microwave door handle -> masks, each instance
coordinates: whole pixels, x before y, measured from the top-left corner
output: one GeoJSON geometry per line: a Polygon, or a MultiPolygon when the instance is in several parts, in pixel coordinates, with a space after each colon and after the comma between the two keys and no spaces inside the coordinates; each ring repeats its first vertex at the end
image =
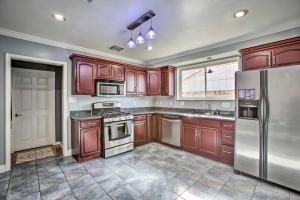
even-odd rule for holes
{"type": "Polygon", "coordinates": [[[117,89],[117,94],[120,95],[120,86],[118,86],[117,89]]]}

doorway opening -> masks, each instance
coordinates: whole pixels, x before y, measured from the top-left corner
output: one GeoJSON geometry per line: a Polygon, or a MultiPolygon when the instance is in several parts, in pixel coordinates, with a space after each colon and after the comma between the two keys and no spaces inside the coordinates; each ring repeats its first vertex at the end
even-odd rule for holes
{"type": "MultiPolygon", "coordinates": [[[[68,127],[67,96],[67,78],[68,76],[67,63],[59,61],[12,54],[7,53],[5,57],[6,58],[5,83],[5,155],[5,166],[0,166],[0,172],[11,171],[12,152],[23,149],[34,148],[49,144],[60,145],[62,156],[67,156],[71,155],[71,150],[68,142],[67,125],[68,127]],[[33,140],[31,142],[20,142],[16,145],[15,129],[24,130],[26,137],[20,138],[26,140],[27,136],[33,140]],[[13,82],[15,78],[13,73],[19,74],[22,77],[26,77],[13,82]],[[52,81],[52,95],[47,89],[52,81]],[[59,74],[60,78],[55,79],[55,72],[57,69],[59,74]],[[13,87],[21,88],[25,91],[14,91],[13,87]],[[54,121],[52,124],[46,119],[49,117],[54,121]],[[44,109],[47,105],[52,105],[51,109],[44,109]],[[55,89],[56,85],[60,87],[60,91],[55,89]],[[20,119],[15,125],[15,118],[20,119]],[[28,116],[26,120],[21,119],[24,116],[28,116]],[[25,69],[30,71],[25,72],[20,72],[25,69]],[[59,103],[55,105],[55,98],[59,103]],[[34,129],[44,131],[31,131],[34,129]],[[55,117],[51,118],[51,113],[55,117]],[[28,100],[22,101],[23,98],[28,100]],[[58,91],[59,95],[55,95],[58,91]],[[52,100],[52,104],[48,103],[52,100]],[[19,105],[17,109],[15,105],[19,105]],[[17,94],[18,98],[15,97],[17,94]],[[20,110],[20,105],[22,106],[20,110]]],[[[40,157],[41,149],[33,151],[40,157]]],[[[49,150],[41,150],[44,152],[49,150]]]]}
{"type": "MultiPolygon", "coordinates": [[[[11,60],[11,73],[12,77],[11,82],[11,94],[12,98],[11,109],[12,134],[11,141],[11,152],[16,152],[52,145],[60,144],[62,137],[62,68],[51,65],[17,60],[11,60]]],[[[17,154],[12,154],[12,158],[16,155],[17,159],[23,155],[26,159],[26,155],[19,153],[17,154]]],[[[12,165],[14,160],[12,159],[12,165]]]]}

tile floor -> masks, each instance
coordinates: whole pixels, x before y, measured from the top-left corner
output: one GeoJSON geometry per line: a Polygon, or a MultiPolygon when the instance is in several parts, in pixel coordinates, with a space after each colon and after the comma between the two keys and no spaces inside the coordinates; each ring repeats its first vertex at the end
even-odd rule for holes
{"type": "Polygon", "coordinates": [[[211,200],[209,199],[226,200],[232,199],[241,200],[245,200],[249,199],[258,200],[284,199],[289,200],[300,200],[300,195],[244,176],[234,174],[232,167],[209,160],[202,157],[155,143],[151,143],[137,148],[133,151],[107,159],[98,159],[80,164],[76,163],[72,157],[62,158],[50,158],[45,160],[35,161],[29,163],[16,166],[11,172],[0,174],[0,199],[17,199],[28,200],[41,199],[46,200],[50,199],[73,200],[71,199],[126,200],[134,199],[143,200],[170,200],[174,199],[183,200],[211,200]]]}

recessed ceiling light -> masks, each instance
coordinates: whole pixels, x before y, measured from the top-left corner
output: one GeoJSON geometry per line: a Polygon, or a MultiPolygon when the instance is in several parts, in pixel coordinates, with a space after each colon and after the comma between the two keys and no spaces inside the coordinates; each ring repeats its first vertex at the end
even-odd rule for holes
{"type": "Polygon", "coordinates": [[[53,15],[54,19],[56,19],[58,21],[62,22],[66,21],[66,19],[63,15],[56,13],[54,14],[53,15]]]}
{"type": "Polygon", "coordinates": [[[246,9],[242,9],[244,10],[240,10],[234,13],[234,17],[236,18],[240,18],[245,16],[246,14],[247,16],[248,10],[246,9]]]}

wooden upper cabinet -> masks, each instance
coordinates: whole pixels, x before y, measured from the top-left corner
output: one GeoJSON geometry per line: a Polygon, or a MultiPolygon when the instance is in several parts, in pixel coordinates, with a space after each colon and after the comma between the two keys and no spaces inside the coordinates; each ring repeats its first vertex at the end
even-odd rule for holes
{"type": "Polygon", "coordinates": [[[117,80],[124,81],[124,68],[122,66],[106,64],[98,64],[97,71],[97,77],[103,79],[117,80]]]}
{"type": "Polygon", "coordinates": [[[175,68],[171,66],[167,66],[165,67],[161,67],[161,95],[164,96],[174,96],[175,94],[175,68]]]}
{"type": "Polygon", "coordinates": [[[273,50],[273,60],[274,66],[283,66],[296,64],[300,64],[300,42],[297,44],[296,44],[279,48],[273,50]]]}
{"type": "Polygon", "coordinates": [[[112,65],[111,68],[111,77],[116,80],[119,80],[124,81],[124,67],[122,66],[112,65]]]}
{"type": "Polygon", "coordinates": [[[193,125],[185,124],[182,125],[182,129],[181,146],[185,149],[195,151],[199,150],[198,149],[198,127],[193,125]]]}
{"type": "Polygon", "coordinates": [[[267,68],[271,67],[272,63],[272,52],[270,51],[264,51],[262,52],[256,52],[245,55],[242,59],[243,67],[243,71],[249,70],[253,70],[267,68]]]}
{"type": "Polygon", "coordinates": [[[126,89],[126,95],[136,95],[136,71],[132,69],[126,69],[125,72],[126,89]]]}
{"type": "Polygon", "coordinates": [[[97,69],[97,77],[100,78],[104,79],[112,77],[111,76],[111,66],[102,64],[98,64],[97,69]]]}
{"type": "Polygon", "coordinates": [[[71,92],[75,95],[94,95],[95,93],[95,84],[96,68],[96,64],[94,63],[84,61],[76,60],[73,64],[73,75],[72,79],[73,83],[73,92],[71,92]]]}
{"type": "Polygon", "coordinates": [[[218,159],[219,157],[219,150],[220,136],[219,129],[215,128],[213,128],[201,127],[198,138],[199,142],[198,145],[199,151],[203,154],[209,156],[207,157],[212,157],[218,159]]]}
{"type": "Polygon", "coordinates": [[[147,94],[151,96],[160,95],[161,95],[161,71],[159,70],[148,70],[147,73],[147,94]]]}
{"type": "Polygon", "coordinates": [[[147,86],[146,79],[146,72],[144,71],[137,71],[136,74],[136,80],[137,84],[136,87],[136,91],[137,95],[141,95],[142,96],[147,94],[147,88],[146,84],[147,86]]]}
{"type": "Polygon", "coordinates": [[[240,50],[242,57],[243,71],[261,69],[273,67],[280,67],[300,64],[300,37],[296,37],[289,39],[280,41],[263,45],[258,46],[244,49],[240,50]]]}

